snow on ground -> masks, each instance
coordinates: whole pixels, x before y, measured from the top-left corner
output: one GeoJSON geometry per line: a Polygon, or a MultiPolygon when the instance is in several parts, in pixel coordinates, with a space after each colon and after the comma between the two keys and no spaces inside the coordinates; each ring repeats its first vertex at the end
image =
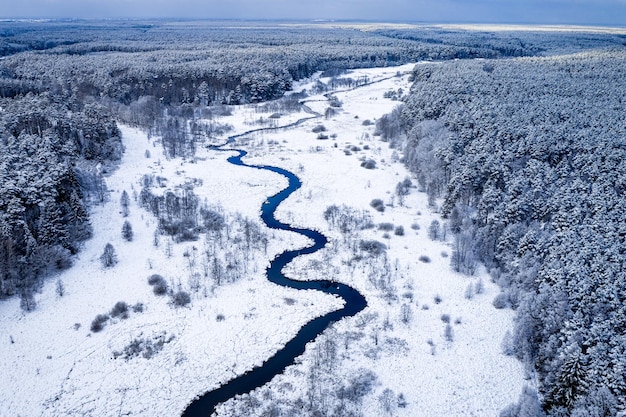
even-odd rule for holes
{"type": "Polygon", "coordinates": [[[301,326],[313,317],[341,307],[341,301],[315,291],[299,292],[269,284],[264,277],[264,269],[278,252],[306,244],[306,239],[290,233],[271,231],[267,258],[256,260],[255,270],[241,281],[217,288],[212,295],[194,294],[190,308],[172,308],[165,297],[156,297],[147,282],[148,275],[158,272],[176,285],[188,286],[187,259],[181,255],[188,249],[201,251],[203,243],[174,244],[172,258],[165,257],[165,236],[159,248],[152,245],[156,219],[132,201],[129,219],[134,229],[134,240],[128,243],[121,238],[122,217],[119,203],[122,190],[138,189],[141,175],[153,172],[167,179],[170,188],[188,178],[202,178],[204,183],[194,191],[230,211],[237,211],[249,217],[258,216],[260,205],[267,196],[279,190],[285,181],[273,174],[257,171],[252,175],[225,162],[226,153],[212,153],[205,162],[183,164],[179,161],[144,157],[146,148],[156,152],[144,134],[129,128],[122,128],[126,150],[121,166],[107,181],[111,194],[109,203],[93,210],[94,237],[88,241],[71,269],[58,276],[67,291],[63,297],[57,296],[55,283],[52,279],[37,297],[38,308],[32,313],[21,312],[17,298],[0,303],[0,331],[2,335],[0,371],[5,382],[0,387],[0,416],[115,416],[131,413],[135,415],[178,415],[193,397],[261,363],[294,335],[301,326]],[[164,339],[175,338],[152,358],[113,359],[113,352],[120,351],[135,338],[156,338],[165,333],[164,339]],[[144,303],[145,312],[131,314],[127,320],[115,320],[98,333],[90,332],[90,324],[97,314],[108,313],[118,300],[129,304],[144,303]],[[119,262],[114,268],[102,269],[99,257],[108,241],[117,251],[119,262]],[[223,321],[215,320],[221,313],[223,321]]]}
{"type": "MultiPolygon", "coordinates": [[[[173,308],[166,297],[156,297],[146,279],[155,272],[167,278],[172,287],[188,288],[189,255],[206,249],[201,241],[173,245],[173,256],[165,256],[165,236],[158,248],[152,244],[156,220],[132,200],[129,219],[136,235],[131,243],[121,239],[122,216],[119,201],[122,190],[139,192],[139,179],[149,172],[167,178],[168,189],[197,178],[196,194],[229,211],[256,218],[263,200],[287,184],[285,179],[273,173],[230,165],[225,161],[230,152],[200,150],[195,161],[167,160],[142,132],[122,126],[126,152],[119,168],[107,180],[111,200],[93,211],[94,237],[86,243],[72,268],[49,281],[37,297],[38,308],[32,313],[21,312],[17,298],[0,303],[0,373],[5,381],[0,387],[0,416],[60,416],[179,415],[191,398],[261,363],[296,333],[297,329],[311,318],[340,307],[341,301],[314,291],[300,292],[272,285],[264,279],[264,269],[278,252],[305,244],[305,239],[292,233],[270,230],[268,254],[252,261],[249,274],[239,281],[193,294],[189,307],[173,308]],[[132,312],[127,320],[114,319],[99,333],[90,332],[90,323],[97,314],[109,312],[117,301],[145,304],[144,312],[132,312]],[[151,358],[113,358],[136,337],[162,341],[163,349],[151,358]],[[103,270],[99,258],[107,241],[116,248],[120,262],[113,268],[103,270]],[[56,278],[63,282],[67,293],[60,297],[55,290],[56,278]],[[143,156],[149,148],[152,158],[143,156]]],[[[514,313],[496,309],[490,304],[498,290],[482,270],[471,278],[452,272],[449,266],[450,242],[430,241],[426,228],[438,215],[428,207],[426,195],[413,189],[401,206],[394,195],[395,185],[409,175],[392,150],[374,136],[374,127],[362,124],[390,112],[397,103],[382,97],[387,90],[410,87],[406,76],[393,76],[411,69],[406,67],[358,70],[346,75],[356,79],[362,75],[382,81],[350,92],[335,93],[344,105],[333,118],[307,121],[295,128],[248,135],[232,145],[250,150],[246,162],[280,166],[300,176],[304,186],[279,208],[277,218],[322,231],[335,240],[325,250],[296,260],[287,271],[297,279],[316,279],[321,274],[354,286],[368,298],[369,307],[359,315],[336,324],[334,332],[349,332],[358,326],[370,335],[355,342],[344,354],[342,372],[348,375],[361,367],[373,370],[381,382],[377,392],[362,403],[366,417],[382,414],[376,397],[385,386],[407,397],[407,407],[396,410],[399,416],[492,416],[518,397],[524,382],[520,363],[502,354],[500,345],[514,313]],[[395,271],[392,285],[401,298],[391,303],[369,279],[366,266],[346,267],[351,255],[338,232],[330,229],[322,214],[331,203],[369,211],[375,223],[386,222],[404,226],[405,235],[384,237],[378,229],[363,230],[361,238],[381,240],[388,245],[388,258],[395,271]],[[318,140],[311,129],[321,122],[336,139],[318,140]],[[466,299],[467,285],[480,282],[484,283],[484,292],[466,299]],[[412,320],[405,324],[400,320],[401,304],[411,305],[412,320]],[[371,209],[368,203],[378,197],[388,205],[383,214],[371,209]],[[444,314],[449,315],[454,340],[444,338],[444,314]],[[362,157],[375,159],[378,169],[370,170],[360,167],[362,157]],[[345,153],[346,146],[357,146],[362,150],[345,153]],[[379,317],[363,325],[369,313],[379,317]],[[423,254],[431,259],[428,263],[418,260],[423,254]]],[[[253,129],[249,121],[258,117],[251,106],[233,106],[233,115],[217,120],[234,125],[236,134],[253,129]]],[[[300,363],[272,382],[269,387],[288,381],[296,386],[293,396],[303,391],[305,367],[311,365],[310,349],[300,363]]],[[[309,107],[322,114],[328,105],[321,96],[308,98],[309,107]]],[[[303,112],[282,115],[278,122],[283,125],[311,115],[303,112]]],[[[312,82],[298,84],[298,89],[311,88],[312,82]]]]}
{"type": "MultiPolygon", "coordinates": [[[[349,261],[350,253],[335,253],[331,247],[311,256],[298,258],[288,270],[292,276],[311,279],[326,277],[331,267],[316,273],[311,259],[335,261],[333,279],[352,285],[368,297],[369,308],[361,314],[377,312],[385,319],[388,314],[395,330],[384,331],[381,339],[393,340],[398,338],[408,343],[408,353],[384,354],[376,360],[350,355],[355,364],[344,372],[353,372],[361,366],[374,370],[383,385],[407,397],[408,407],[398,410],[398,416],[472,416],[494,415],[518,397],[524,382],[520,363],[502,354],[501,343],[512,324],[513,312],[494,309],[490,301],[500,292],[483,270],[471,277],[455,273],[450,269],[451,242],[433,242],[427,236],[427,230],[432,220],[444,221],[429,208],[426,194],[412,191],[401,206],[394,192],[397,183],[410,175],[388,146],[373,136],[375,126],[363,126],[364,119],[374,120],[393,109],[397,103],[382,98],[385,91],[408,87],[406,79],[397,77],[368,87],[336,95],[344,103],[341,113],[334,118],[307,122],[298,131],[290,130],[271,134],[271,138],[281,144],[282,151],[273,150],[248,159],[252,162],[278,165],[296,172],[302,178],[304,186],[278,209],[277,217],[297,224],[315,228],[340,240],[341,235],[329,229],[322,212],[329,206],[345,204],[363,210],[369,210],[375,223],[388,222],[405,227],[405,236],[395,236],[392,230],[389,240],[383,236],[384,232],[373,229],[363,233],[364,238],[382,241],[389,246],[388,255],[392,266],[398,265],[400,272],[394,285],[399,294],[412,293],[412,298],[389,303],[358,270],[350,272],[340,261],[349,261]],[[336,140],[317,140],[311,129],[318,123],[324,124],[329,135],[336,134],[336,140]],[[400,306],[404,302],[411,306],[413,317],[408,325],[402,324],[400,306]],[[449,315],[453,333],[453,342],[446,340],[442,315],[449,315]],[[369,207],[370,200],[381,198],[388,206],[383,214],[369,207]],[[480,281],[484,291],[468,299],[466,293],[469,285],[475,286],[480,281]],[[360,167],[362,158],[375,159],[378,169],[370,170],[360,167]],[[344,150],[351,146],[366,147],[371,148],[346,155],[344,150]],[[424,254],[431,260],[428,264],[417,259],[424,254]],[[410,227],[416,224],[420,227],[416,232],[410,227]],[[439,303],[434,301],[437,295],[443,300],[439,303]]],[[[358,321],[359,317],[342,321],[336,328],[340,332],[351,331],[358,321]]],[[[381,409],[373,402],[365,415],[380,415],[381,409]]],[[[311,102],[310,107],[323,114],[325,102],[311,102]]],[[[375,344],[369,340],[360,348],[366,350],[375,344]]],[[[266,141],[270,135],[259,133],[266,141]]]]}

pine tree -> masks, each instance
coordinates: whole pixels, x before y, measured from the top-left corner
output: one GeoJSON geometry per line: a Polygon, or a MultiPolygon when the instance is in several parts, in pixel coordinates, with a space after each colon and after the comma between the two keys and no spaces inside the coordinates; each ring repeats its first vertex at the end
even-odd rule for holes
{"type": "Polygon", "coordinates": [[[121,210],[123,217],[127,217],[129,214],[129,209],[130,201],[128,193],[127,193],[125,189],[122,193],[120,200],[121,210]]]}
{"type": "Polygon", "coordinates": [[[587,378],[586,363],[587,358],[583,354],[578,343],[574,342],[564,350],[560,367],[556,370],[555,381],[552,392],[548,393],[548,402],[554,406],[562,406],[567,408],[571,408],[581,394],[586,391],[586,376],[587,378]]]}
{"type": "Polygon", "coordinates": [[[38,239],[37,238],[39,244],[49,246],[60,244],[66,248],[68,244],[69,234],[66,226],[63,222],[63,217],[60,208],[52,200],[48,200],[41,209],[41,213],[39,218],[38,239]]]}
{"type": "Polygon", "coordinates": [[[122,237],[127,241],[132,241],[134,236],[133,230],[131,225],[129,221],[127,220],[123,223],[122,232],[122,237]]]}

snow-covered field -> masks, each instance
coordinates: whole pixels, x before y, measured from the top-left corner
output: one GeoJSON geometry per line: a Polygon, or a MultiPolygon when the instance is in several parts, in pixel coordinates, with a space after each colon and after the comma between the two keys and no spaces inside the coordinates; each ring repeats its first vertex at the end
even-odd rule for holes
{"type": "MultiPolygon", "coordinates": [[[[264,269],[278,252],[304,244],[304,239],[294,233],[265,230],[269,237],[267,255],[250,260],[249,273],[239,281],[193,293],[189,306],[174,308],[167,297],[156,297],[146,279],[155,272],[164,276],[173,288],[189,289],[193,253],[207,251],[202,240],[172,245],[172,256],[166,256],[165,235],[158,247],[153,246],[156,219],[131,199],[129,220],[136,235],[131,243],[121,238],[120,193],[139,192],[141,176],[151,173],[167,178],[169,189],[197,178],[194,193],[229,212],[253,218],[257,217],[263,200],[287,184],[285,179],[273,173],[227,164],[228,153],[199,149],[196,161],[167,160],[144,133],[128,127],[121,127],[126,150],[120,167],[107,180],[111,200],[93,210],[94,237],[86,243],[71,269],[50,280],[36,297],[37,310],[24,314],[17,298],[0,303],[0,375],[0,416],[64,416],[177,415],[196,396],[261,363],[297,332],[311,318],[341,307],[341,300],[313,291],[301,292],[272,285],[264,279],[264,269]],[[109,312],[117,301],[144,304],[144,312],[131,312],[128,320],[114,319],[97,334],[89,330],[95,315],[109,312]],[[149,359],[114,357],[135,339],[151,339],[163,347],[149,359]],[[120,261],[114,268],[103,269],[99,258],[107,241],[115,247],[120,261]],[[66,293],[59,297],[56,281],[62,281],[66,293]]],[[[499,290],[481,269],[473,278],[452,272],[449,266],[450,242],[432,241],[427,236],[428,225],[439,216],[429,208],[426,195],[413,189],[401,206],[394,194],[397,183],[409,175],[392,149],[373,135],[375,126],[363,124],[391,111],[397,103],[383,97],[385,91],[410,88],[407,75],[392,77],[410,71],[411,67],[358,70],[348,75],[353,78],[388,79],[349,92],[335,93],[343,106],[334,117],[307,121],[295,128],[252,134],[233,145],[250,151],[246,162],[284,167],[300,177],[304,186],[280,207],[276,217],[301,226],[318,229],[331,237],[331,245],[318,253],[297,259],[287,270],[296,279],[332,278],[357,288],[368,300],[369,307],[356,317],[337,323],[329,333],[342,336],[357,330],[362,334],[352,342],[340,343],[336,374],[348,376],[360,369],[371,369],[379,379],[374,391],[363,400],[362,410],[365,416],[381,416],[380,394],[387,388],[406,397],[407,406],[393,411],[400,416],[491,416],[516,399],[525,383],[521,363],[502,354],[501,343],[512,323],[512,312],[493,308],[491,302],[499,290]],[[377,266],[349,262],[353,254],[340,233],[330,229],[322,214],[332,203],[369,211],[375,224],[386,222],[404,226],[404,236],[372,229],[359,232],[359,238],[380,240],[387,245],[387,264],[377,266]],[[390,298],[370,278],[374,267],[393,268],[389,284],[397,298],[390,298]],[[323,123],[330,138],[319,141],[312,128],[323,123]],[[388,205],[382,214],[368,204],[377,197],[388,205]],[[468,287],[481,282],[485,290],[468,299],[468,287]],[[375,159],[377,169],[360,167],[362,157],[375,159]],[[410,320],[400,320],[402,304],[409,306],[410,320]],[[447,314],[452,332],[444,336],[447,314]],[[346,146],[357,146],[359,150],[345,153],[346,146]],[[430,262],[418,260],[426,255],[430,262]]],[[[304,395],[306,371],[314,359],[310,348],[299,363],[269,384],[269,390],[289,383],[292,389],[283,396],[288,399],[304,395]]],[[[251,106],[236,106],[232,115],[218,121],[233,124],[236,133],[251,130],[251,106]]],[[[309,97],[308,107],[322,114],[329,105],[320,97],[309,97]]],[[[304,112],[282,116],[277,122],[280,126],[310,115],[304,112]]],[[[296,91],[312,87],[314,81],[297,85],[296,91]]],[[[224,416],[238,406],[232,404],[222,410],[224,416]]]]}

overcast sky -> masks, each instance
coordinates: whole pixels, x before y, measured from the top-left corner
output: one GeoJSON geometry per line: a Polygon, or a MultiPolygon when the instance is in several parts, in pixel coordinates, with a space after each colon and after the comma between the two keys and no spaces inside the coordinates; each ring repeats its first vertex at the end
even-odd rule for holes
{"type": "Polygon", "coordinates": [[[626,0],[305,0],[90,0],[0,0],[0,18],[38,18],[42,17],[109,18],[123,17],[138,18],[215,18],[238,19],[300,19],[375,20],[425,22],[471,22],[494,23],[597,24],[626,26],[626,0]]]}

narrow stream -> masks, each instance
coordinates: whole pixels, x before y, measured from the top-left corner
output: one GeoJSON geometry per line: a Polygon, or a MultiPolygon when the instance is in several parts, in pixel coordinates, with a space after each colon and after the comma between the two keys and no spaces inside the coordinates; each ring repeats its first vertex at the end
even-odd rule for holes
{"type": "MultiPolygon", "coordinates": [[[[290,262],[298,256],[313,253],[323,248],[327,243],[327,238],[322,234],[313,230],[293,227],[279,221],[274,216],[279,205],[302,186],[298,176],[282,168],[262,165],[248,165],[241,160],[247,153],[242,150],[234,150],[239,154],[228,158],[228,162],[240,166],[271,171],[286,177],[289,182],[287,187],[269,198],[263,203],[261,210],[261,218],[269,228],[295,232],[312,239],[313,244],[300,249],[286,251],[276,256],[271,262],[266,273],[268,279],[278,285],[301,290],[312,289],[339,296],[346,302],[343,308],[314,319],[305,324],[287,344],[261,365],[231,380],[213,391],[209,391],[192,402],[183,413],[183,417],[207,417],[214,413],[216,406],[238,395],[247,393],[266,384],[276,375],[283,373],[286,367],[294,363],[295,358],[303,354],[307,343],[312,341],[331,324],[345,317],[354,316],[367,306],[365,298],[356,290],[346,285],[326,280],[312,281],[299,281],[290,279],[283,275],[282,270],[290,262]]],[[[221,151],[221,146],[213,148],[221,151]]],[[[228,143],[234,141],[233,136],[228,143]]]]}

